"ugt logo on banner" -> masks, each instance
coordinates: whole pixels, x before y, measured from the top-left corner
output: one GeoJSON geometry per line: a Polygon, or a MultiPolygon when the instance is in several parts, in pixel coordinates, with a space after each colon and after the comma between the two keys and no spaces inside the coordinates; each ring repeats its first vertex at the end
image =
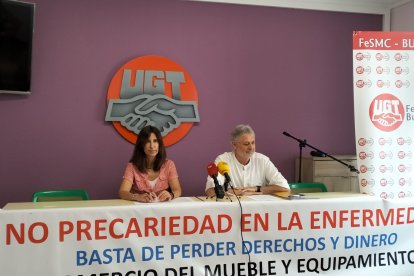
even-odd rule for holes
{"type": "Polygon", "coordinates": [[[129,61],[118,70],[110,83],[107,96],[108,104],[105,120],[113,122],[113,125],[120,135],[130,142],[135,144],[137,136],[142,128],[148,125],[156,126],[161,132],[165,146],[171,145],[182,139],[191,129],[194,122],[199,122],[198,103],[198,98],[197,91],[192,79],[185,69],[176,63],[166,58],[158,56],[144,56],[129,61]]]}
{"type": "Polygon", "coordinates": [[[381,130],[386,132],[390,132],[395,130],[400,127],[404,120],[404,108],[402,103],[398,98],[391,94],[380,94],[373,100],[369,108],[369,112],[371,120],[375,127],[381,130]]]}

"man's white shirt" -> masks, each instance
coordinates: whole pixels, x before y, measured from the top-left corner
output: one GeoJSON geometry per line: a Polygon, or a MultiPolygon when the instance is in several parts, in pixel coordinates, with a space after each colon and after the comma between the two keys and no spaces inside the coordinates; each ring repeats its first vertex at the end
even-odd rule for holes
{"type": "MultiPolygon", "coordinates": [[[[268,157],[260,153],[255,152],[250,159],[249,163],[245,165],[240,164],[236,158],[234,152],[226,152],[216,157],[215,163],[222,162],[226,162],[229,166],[230,169],[229,174],[232,180],[231,185],[236,188],[272,185],[277,185],[282,187],[289,188],[288,182],[282,175],[268,157]]],[[[207,176],[206,190],[215,186],[212,178],[207,176]]],[[[219,174],[217,178],[222,186],[225,180],[223,176],[219,174]]]]}

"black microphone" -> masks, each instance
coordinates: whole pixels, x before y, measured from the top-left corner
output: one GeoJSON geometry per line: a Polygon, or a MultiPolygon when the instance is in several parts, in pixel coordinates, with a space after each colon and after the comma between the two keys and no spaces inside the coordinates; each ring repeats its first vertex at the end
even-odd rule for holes
{"type": "Polygon", "coordinates": [[[323,152],[319,151],[312,151],[310,152],[311,156],[318,157],[324,157],[328,156],[323,152]]]}
{"type": "Polygon", "coordinates": [[[217,178],[218,173],[218,169],[215,163],[210,163],[207,167],[208,175],[212,178],[213,178],[215,186],[215,192],[217,199],[223,199],[224,197],[224,192],[223,188],[219,183],[219,182],[217,178]]]}
{"type": "Polygon", "coordinates": [[[285,131],[282,133],[286,136],[291,137],[291,135],[285,131]]]}
{"type": "Polygon", "coordinates": [[[351,171],[356,173],[359,174],[360,173],[358,169],[357,169],[353,166],[349,166],[349,167],[351,171]]]}
{"type": "Polygon", "coordinates": [[[228,164],[226,162],[222,162],[222,161],[217,164],[218,170],[222,176],[223,175],[225,177],[225,181],[223,185],[225,191],[228,191],[228,186],[231,182],[231,179],[229,173],[230,169],[228,164]]]}

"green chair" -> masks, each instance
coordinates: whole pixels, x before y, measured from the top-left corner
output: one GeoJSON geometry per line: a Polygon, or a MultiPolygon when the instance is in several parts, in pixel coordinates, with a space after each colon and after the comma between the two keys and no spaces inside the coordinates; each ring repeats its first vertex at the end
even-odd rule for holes
{"type": "Polygon", "coordinates": [[[38,191],[33,194],[32,198],[32,202],[58,201],[70,201],[85,200],[89,200],[89,195],[86,190],[78,189],[80,190],[52,190],[38,191]]]}
{"type": "Polygon", "coordinates": [[[302,183],[289,183],[290,189],[291,187],[292,192],[297,193],[303,193],[322,192],[327,192],[327,188],[326,187],[323,183],[315,182],[304,182],[302,183]]]}

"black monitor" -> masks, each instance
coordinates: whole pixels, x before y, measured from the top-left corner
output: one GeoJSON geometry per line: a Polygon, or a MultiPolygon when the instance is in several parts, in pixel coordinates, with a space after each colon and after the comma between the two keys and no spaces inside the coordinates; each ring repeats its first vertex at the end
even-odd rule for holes
{"type": "Polygon", "coordinates": [[[34,13],[35,5],[31,3],[7,0],[0,0],[0,93],[27,94],[31,94],[31,74],[32,52],[32,45],[34,25],[34,13]]]}

